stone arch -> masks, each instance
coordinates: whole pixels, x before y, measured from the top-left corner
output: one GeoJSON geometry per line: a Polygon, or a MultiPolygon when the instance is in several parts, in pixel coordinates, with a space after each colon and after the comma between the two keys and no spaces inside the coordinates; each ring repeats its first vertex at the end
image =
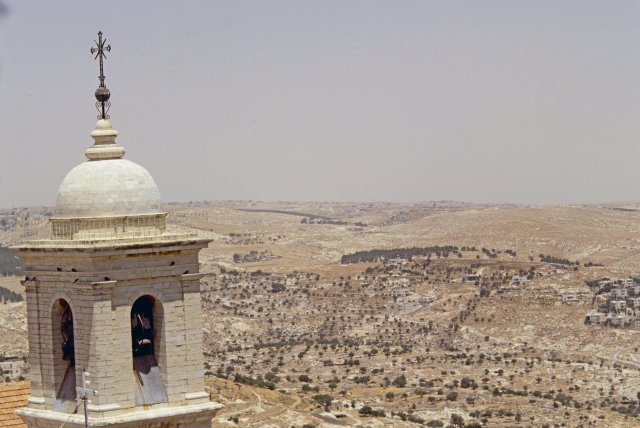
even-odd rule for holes
{"type": "Polygon", "coordinates": [[[131,325],[131,351],[135,385],[135,405],[148,405],[167,401],[167,395],[160,367],[166,368],[166,340],[164,307],[161,300],[150,294],[142,294],[131,305],[130,317],[131,325]]]}
{"type": "Polygon", "coordinates": [[[130,315],[131,321],[132,345],[132,356],[156,355],[161,350],[157,348],[162,344],[162,335],[164,320],[164,308],[161,301],[155,297],[149,294],[144,294],[136,299],[131,306],[131,311],[130,315]]]}
{"type": "Polygon", "coordinates": [[[128,293],[126,298],[131,306],[141,297],[148,296],[159,301],[162,304],[167,301],[167,300],[163,293],[157,290],[151,290],[146,288],[141,290],[139,289],[133,293],[128,293]]]}
{"type": "Polygon", "coordinates": [[[62,297],[57,297],[51,304],[51,331],[53,367],[53,380],[55,387],[56,394],[54,404],[54,410],[69,412],[74,411],[76,398],[75,351],[75,326],[74,311],[69,301],[62,297]]]}

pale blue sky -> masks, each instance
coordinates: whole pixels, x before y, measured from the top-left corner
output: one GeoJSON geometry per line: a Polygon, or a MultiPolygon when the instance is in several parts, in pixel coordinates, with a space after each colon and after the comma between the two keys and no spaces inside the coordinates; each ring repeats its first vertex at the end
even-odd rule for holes
{"type": "Polygon", "coordinates": [[[153,174],[165,201],[240,199],[269,200],[398,201],[457,200],[475,202],[556,203],[640,200],[640,1],[228,1],[100,1],[4,1],[10,13],[0,19],[0,207],[53,204],[59,183],[72,167],[82,161],[98,113],[92,103],[99,69],[89,52],[97,31],[102,29],[113,48],[105,65],[106,83],[112,92],[111,118],[130,159],[146,167],[153,174]]]}

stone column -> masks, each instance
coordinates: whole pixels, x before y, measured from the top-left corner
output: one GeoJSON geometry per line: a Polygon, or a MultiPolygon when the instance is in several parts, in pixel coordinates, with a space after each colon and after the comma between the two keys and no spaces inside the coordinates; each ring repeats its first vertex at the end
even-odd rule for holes
{"type": "Polygon", "coordinates": [[[186,274],[182,276],[182,284],[186,328],[185,333],[185,345],[187,349],[185,364],[186,384],[185,397],[189,402],[196,403],[208,401],[209,397],[204,388],[204,368],[203,345],[202,317],[200,287],[200,280],[203,274],[186,274]],[[188,321],[193,319],[193,323],[188,321]]]}
{"type": "Polygon", "coordinates": [[[76,372],[77,386],[81,388],[82,370],[89,372],[89,388],[97,391],[97,395],[91,397],[91,402],[88,406],[89,413],[94,417],[102,416],[106,412],[122,408],[119,402],[123,397],[125,385],[121,384],[122,372],[126,372],[130,378],[131,355],[128,341],[129,335],[122,336],[115,334],[114,327],[119,331],[118,326],[114,321],[114,309],[112,305],[112,293],[116,281],[76,284],[76,323],[77,329],[75,333],[76,341],[76,372]]]}
{"type": "Polygon", "coordinates": [[[25,287],[26,291],[27,313],[28,332],[29,358],[31,389],[31,396],[28,401],[30,407],[41,408],[45,405],[45,398],[46,394],[43,388],[43,369],[42,365],[43,341],[43,333],[41,324],[40,285],[40,281],[30,280],[20,281],[25,287]]]}

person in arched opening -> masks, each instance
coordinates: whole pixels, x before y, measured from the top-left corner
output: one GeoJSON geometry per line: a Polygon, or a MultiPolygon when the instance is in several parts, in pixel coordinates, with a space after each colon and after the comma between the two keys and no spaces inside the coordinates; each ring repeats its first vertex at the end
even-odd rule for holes
{"type": "Polygon", "coordinates": [[[75,363],[74,342],[73,321],[73,317],[72,312],[70,307],[67,307],[63,314],[61,321],[61,325],[62,345],[63,359],[69,362],[69,364],[73,366],[75,363]]]}
{"type": "Polygon", "coordinates": [[[132,311],[131,323],[132,327],[132,343],[134,356],[139,356],[153,354],[153,326],[151,308],[146,299],[136,302],[132,311]]]}

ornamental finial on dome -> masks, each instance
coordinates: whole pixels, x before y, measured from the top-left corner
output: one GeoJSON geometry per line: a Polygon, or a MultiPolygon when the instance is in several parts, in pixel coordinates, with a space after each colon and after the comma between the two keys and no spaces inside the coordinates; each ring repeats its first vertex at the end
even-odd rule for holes
{"type": "Polygon", "coordinates": [[[100,113],[98,116],[98,121],[95,129],[91,134],[95,144],[85,151],[86,156],[90,161],[110,159],[118,159],[123,157],[125,152],[123,147],[115,143],[115,139],[118,135],[117,131],[112,128],[108,113],[111,103],[109,102],[110,92],[104,82],[105,78],[103,70],[103,60],[106,56],[105,52],[111,52],[111,46],[106,44],[106,38],[103,40],[103,33],[98,31],[98,41],[95,41],[96,46],[90,49],[91,53],[95,55],[94,59],[99,59],[100,71],[99,79],[100,83],[95,95],[97,100],[96,107],[100,113]]]}
{"type": "Polygon", "coordinates": [[[98,76],[100,83],[95,93],[95,96],[97,100],[96,107],[100,114],[97,119],[109,119],[108,113],[111,103],[109,102],[110,92],[104,83],[105,77],[103,71],[103,60],[106,56],[105,51],[110,52],[111,50],[111,45],[106,45],[106,38],[103,40],[101,31],[98,31],[98,41],[94,40],[96,47],[91,47],[90,52],[95,55],[94,59],[99,59],[100,71],[100,75],[98,76]]]}

